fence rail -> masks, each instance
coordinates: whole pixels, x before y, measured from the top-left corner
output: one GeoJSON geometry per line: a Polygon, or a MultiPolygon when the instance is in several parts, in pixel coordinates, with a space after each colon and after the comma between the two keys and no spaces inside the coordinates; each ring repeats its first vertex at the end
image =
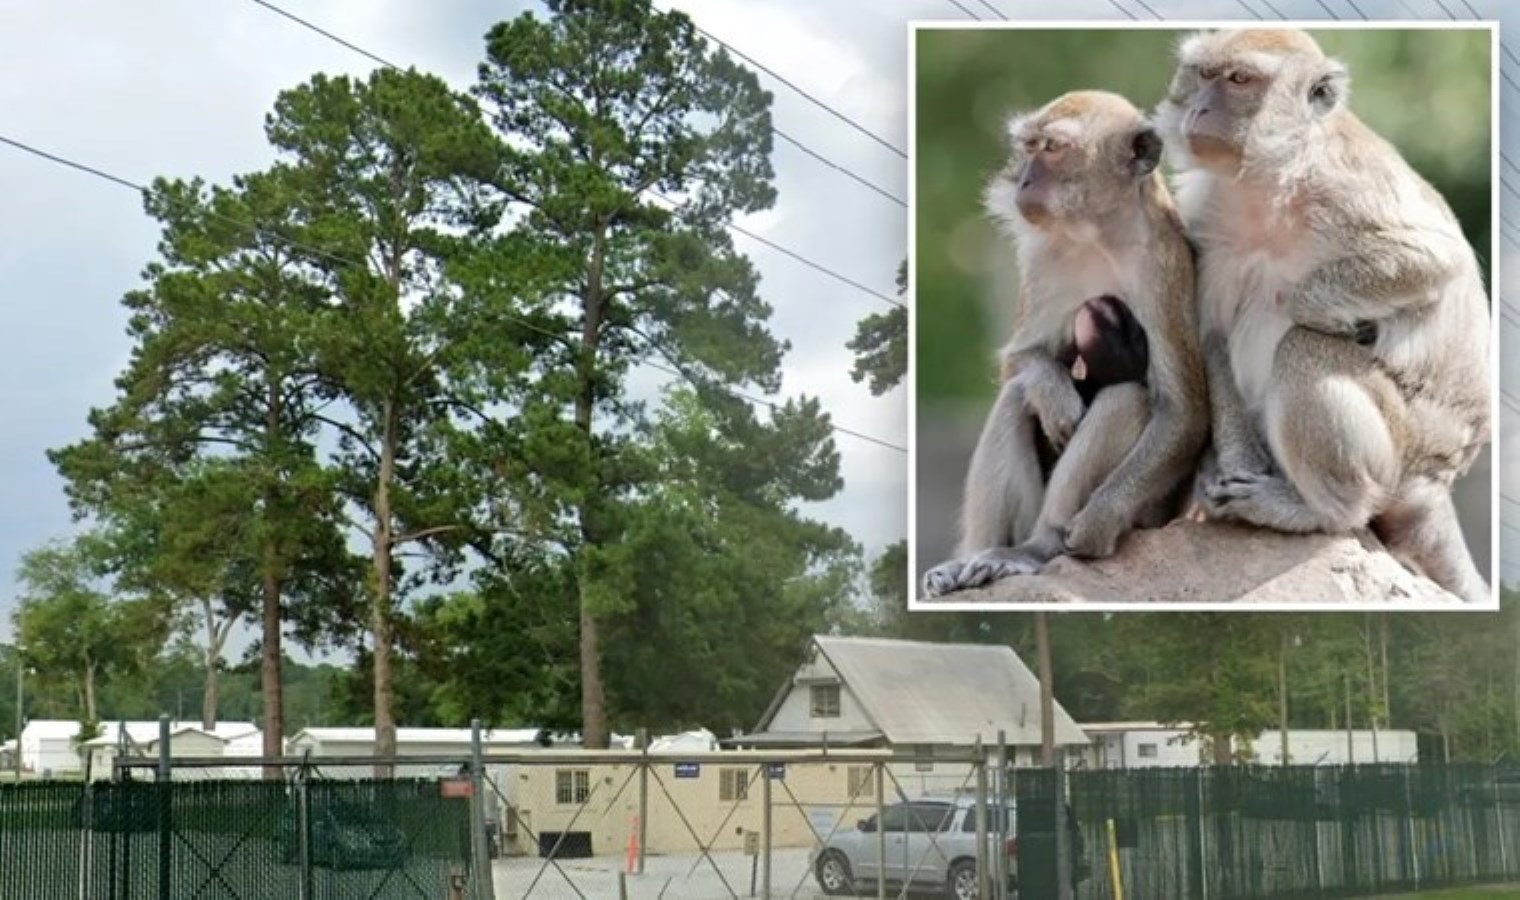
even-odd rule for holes
{"type": "Polygon", "coordinates": [[[653,753],[548,750],[490,754],[475,752],[398,757],[120,758],[110,782],[0,784],[0,898],[393,898],[623,897],[644,898],[815,897],[836,893],[902,898],[925,889],[962,897],[1076,898],[1185,898],[1189,900],[1363,896],[1482,883],[1520,882],[1520,770],[1486,766],[1438,765],[1065,771],[1004,768],[1005,753],[979,747],[908,759],[886,751],[653,753]],[[372,777],[379,764],[391,766],[393,777],[372,777]]]}

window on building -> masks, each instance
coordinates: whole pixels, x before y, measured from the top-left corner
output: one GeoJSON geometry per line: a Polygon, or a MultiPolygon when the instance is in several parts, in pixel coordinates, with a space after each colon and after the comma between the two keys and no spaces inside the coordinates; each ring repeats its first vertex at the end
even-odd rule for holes
{"type": "Polygon", "coordinates": [[[838,718],[840,714],[840,688],[838,684],[818,684],[811,686],[811,714],[813,718],[838,718]]]}
{"type": "Polygon", "coordinates": [[[580,805],[586,802],[590,794],[589,775],[589,769],[561,769],[556,771],[556,803],[560,805],[580,805]]]}
{"type": "Polygon", "coordinates": [[[873,767],[868,765],[847,767],[847,795],[851,800],[871,795],[874,783],[874,776],[873,767]]]}
{"type": "Polygon", "coordinates": [[[1155,743],[1141,743],[1137,745],[1137,756],[1140,758],[1158,758],[1158,745],[1155,743]]]}
{"type": "Polygon", "coordinates": [[[722,768],[720,772],[720,801],[727,802],[742,801],[748,798],[749,770],[742,768],[722,768]]]}

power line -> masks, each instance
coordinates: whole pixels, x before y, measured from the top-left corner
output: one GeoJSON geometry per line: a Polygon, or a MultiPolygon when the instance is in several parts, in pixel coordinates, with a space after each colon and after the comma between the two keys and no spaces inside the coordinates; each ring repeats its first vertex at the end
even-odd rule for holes
{"type": "Polygon", "coordinates": [[[1481,19],[1482,17],[1474,7],[1466,0],[1461,0],[1463,5],[1471,14],[1474,19],[1481,19]]]}
{"type": "Polygon", "coordinates": [[[1353,0],[1345,0],[1348,4],[1362,20],[1366,21],[1368,18],[1364,12],[1359,8],[1353,0]]]}
{"type": "Polygon", "coordinates": [[[1263,18],[1256,10],[1245,3],[1244,0],[1235,0],[1236,4],[1246,11],[1251,16],[1258,20],[1262,20],[1263,18]]]}
{"type": "MultiPolygon", "coordinates": [[[[889,295],[857,281],[847,275],[842,275],[815,260],[811,260],[798,252],[774,242],[750,231],[740,225],[732,222],[727,222],[727,228],[737,234],[742,234],[752,240],[762,243],[775,251],[780,252],[810,268],[815,269],[820,272],[835,280],[848,285],[885,301],[895,307],[903,307],[903,303],[893,296],[889,295]]],[[[400,65],[395,64],[387,59],[383,58],[376,53],[372,53],[352,41],[347,41],[329,30],[317,26],[309,21],[285,11],[267,0],[251,0],[255,3],[272,12],[277,12],[292,21],[323,36],[329,40],[334,41],[349,49],[366,56],[366,58],[372,59],[379,64],[385,65],[390,68],[400,68],[400,65]]],[[[801,147],[806,151],[807,147],[805,147],[797,140],[789,135],[784,135],[777,131],[778,135],[796,146],[801,147]]],[[[675,201],[657,193],[651,192],[655,197],[671,205],[678,205],[675,201]]],[[[901,204],[901,200],[891,195],[886,195],[890,199],[901,204]]],[[[816,158],[822,159],[819,155],[812,151],[807,151],[811,155],[816,158]]],[[[696,26],[696,23],[692,23],[692,27],[703,33],[701,27],[696,26]]],[[[866,184],[874,190],[880,190],[870,184],[866,184]]],[[[838,164],[830,163],[833,167],[839,167],[838,164]]],[[[857,181],[863,181],[863,179],[857,179],[857,181]]],[[[655,9],[652,5],[650,9],[655,9]]],[[[826,164],[829,160],[824,160],[826,164]]],[[[716,41],[717,37],[712,39],[716,41]]],[[[907,204],[903,204],[905,208],[907,204]]]]}
{"type": "Polygon", "coordinates": [[[775,135],[817,161],[833,169],[899,206],[906,208],[906,201],[883,188],[867,180],[851,170],[811,149],[801,142],[773,126],[772,130],[775,135]]]}
{"type": "Polygon", "coordinates": [[[1137,21],[1138,17],[1128,10],[1120,5],[1116,0],[1107,0],[1110,6],[1111,6],[1132,21],[1137,21]]]}
{"type": "Polygon", "coordinates": [[[971,19],[977,21],[982,21],[975,13],[957,0],[946,0],[949,4],[955,7],[971,19]]]}
{"type": "MultiPolygon", "coordinates": [[[[904,150],[864,126],[852,118],[819,99],[767,66],[741,51],[699,26],[692,20],[692,26],[695,31],[727,49],[737,57],[755,67],[808,101],[905,160],[908,156],[904,150]]],[[[650,9],[665,13],[649,2],[650,9]]]]}
{"type": "Polygon", "coordinates": [[[1149,6],[1146,0],[1134,0],[1137,4],[1154,18],[1161,21],[1162,16],[1156,12],[1153,8],[1149,6]]]}
{"type": "Polygon", "coordinates": [[[1280,19],[1284,19],[1287,17],[1269,0],[1261,0],[1261,1],[1273,15],[1280,19]]]}
{"type": "MultiPolygon", "coordinates": [[[[725,224],[729,230],[758,242],[798,262],[862,292],[876,297],[896,307],[905,308],[904,304],[895,298],[838,272],[799,253],[745,228],[735,223],[730,222],[725,224]]],[[[650,195],[673,208],[679,208],[681,203],[665,195],[651,190],[650,195]]]]}
{"type": "MultiPolygon", "coordinates": [[[[142,195],[150,193],[143,185],[105,170],[76,161],[0,134],[0,142],[46,161],[78,171],[142,195]]],[[[367,268],[366,264],[346,256],[329,252],[289,237],[279,232],[207,209],[207,214],[221,221],[246,229],[252,234],[270,237],[288,246],[339,263],[357,268],[367,268]]],[[[906,447],[830,422],[832,431],[905,453],[906,447]]],[[[712,385],[715,389],[747,402],[759,403],[776,411],[781,407],[775,402],[720,385],[712,385]]],[[[499,314],[501,318],[550,337],[559,339],[563,336],[542,328],[531,322],[508,314],[499,314]]],[[[644,359],[642,365],[685,379],[685,375],[673,369],[644,359]]]]}
{"type": "MultiPolygon", "coordinates": [[[[400,71],[403,67],[306,19],[294,14],[267,0],[250,0],[255,4],[385,67],[400,71]]],[[[905,201],[838,162],[811,148],[798,139],[772,126],[771,130],[775,135],[807,155],[902,207],[906,207],[905,201]]]]}
{"type": "Polygon", "coordinates": [[[1439,6],[1449,19],[1455,21],[1456,17],[1446,5],[1440,0],[1435,0],[1436,4],[1439,6]]]}
{"type": "Polygon", "coordinates": [[[1339,20],[1339,16],[1325,3],[1325,0],[1315,0],[1318,4],[1332,19],[1339,20]]]}
{"type": "Polygon", "coordinates": [[[980,5],[988,10],[999,19],[1006,21],[1009,18],[999,9],[987,0],[976,0],[980,5]]]}

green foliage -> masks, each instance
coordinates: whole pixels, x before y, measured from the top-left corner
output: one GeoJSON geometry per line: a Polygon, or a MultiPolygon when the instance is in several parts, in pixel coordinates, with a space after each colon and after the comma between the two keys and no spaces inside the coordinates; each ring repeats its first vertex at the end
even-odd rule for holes
{"type": "MultiPolygon", "coordinates": [[[[856,355],[850,375],[855,382],[867,381],[871,394],[880,396],[900,383],[907,371],[907,345],[908,315],[906,307],[898,307],[883,313],[870,314],[858,324],[856,334],[845,346],[856,355]]],[[[905,294],[907,286],[907,267],[905,259],[898,271],[897,282],[899,296],[905,294]]]]}
{"type": "MultiPolygon", "coordinates": [[[[1153,109],[1169,85],[1176,31],[1108,30],[921,31],[917,33],[916,134],[916,279],[920,302],[917,332],[918,390],[928,401],[989,400],[994,386],[992,356],[1013,309],[1015,283],[1006,239],[998,235],[982,211],[981,191],[1006,157],[1004,125],[1011,113],[1035,108],[1069,90],[1099,88],[1121,93],[1143,109],[1153,109]]],[[[1326,52],[1342,59],[1352,71],[1352,109],[1395,146],[1449,201],[1482,259],[1490,258],[1491,63],[1488,31],[1381,29],[1312,31],[1326,52]]]]}
{"type": "MultiPolygon", "coordinates": [[[[1353,728],[1412,729],[1423,737],[1421,756],[1488,763],[1520,755],[1520,593],[1505,589],[1499,613],[1296,614],[1196,613],[1059,614],[1050,617],[1055,697],[1078,722],[1138,720],[1189,723],[1199,737],[1252,735],[1278,725],[1278,663],[1285,663],[1290,728],[1344,729],[1348,704],[1353,728]]],[[[925,640],[1010,644],[1031,665],[1035,659],[1034,617],[967,613],[907,614],[886,603],[873,630],[891,636],[925,640]]]]}
{"type": "MultiPolygon", "coordinates": [[[[704,43],[684,16],[658,14],[634,0],[550,0],[547,21],[528,14],[491,29],[477,92],[503,139],[502,163],[494,183],[518,228],[501,249],[500,265],[522,271],[520,316],[548,336],[510,402],[519,415],[500,447],[517,511],[531,538],[560,551],[534,565],[558,571],[569,600],[555,612],[579,619],[579,678],[573,682],[551,667],[551,686],[579,685],[584,737],[591,747],[605,741],[610,718],[689,721],[698,711],[647,686],[650,678],[708,678],[714,696],[750,709],[759,693],[775,689],[739,655],[719,666],[711,629],[719,624],[746,638],[788,643],[795,635],[759,620],[762,609],[811,610],[793,622],[817,622],[825,614],[846,540],[779,512],[792,500],[822,500],[838,490],[838,454],[816,401],[790,402],[765,422],[723,390],[732,385],[774,393],[786,345],[770,335],[753,265],[735,250],[725,227],[730,218],[772,204],[769,99],[750,73],[704,43]],[[677,368],[693,389],[659,423],[624,395],[627,372],[646,359],[677,368]],[[747,543],[751,558],[737,560],[728,549],[747,543]],[[757,568],[776,582],[754,585],[757,568]]],[[[489,550],[494,557],[523,559],[518,535],[508,535],[489,550]]],[[[475,603],[517,603],[501,586],[486,581],[475,603]]],[[[435,614],[474,614],[457,598],[435,614]]]]}
{"type": "Polygon", "coordinates": [[[99,542],[87,534],[68,543],[53,542],[23,554],[17,574],[23,589],[13,618],[18,648],[26,665],[34,670],[43,682],[66,683],[74,690],[74,716],[89,724],[100,721],[96,690],[103,679],[133,674],[141,669],[161,645],[167,626],[167,608],[153,598],[112,598],[110,585],[102,583],[104,553],[99,542]]]}

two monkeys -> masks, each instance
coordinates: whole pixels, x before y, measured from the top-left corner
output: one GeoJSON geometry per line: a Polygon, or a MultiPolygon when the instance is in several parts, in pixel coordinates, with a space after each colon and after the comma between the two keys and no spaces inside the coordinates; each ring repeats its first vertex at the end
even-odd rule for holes
{"type": "Polygon", "coordinates": [[[1192,494],[1208,517],[1292,532],[1343,532],[1368,526],[1400,561],[1469,603],[1486,600],[1489,590],[1466,548],[1451,497],[1452,481],[1467,471],[1490,435],[1489,305],[1475,256],[1444,199],[1347,108],[1348,72],[1300,31],[1254,29],[1197,34],[1182,42],[1173,83],[1151,122],[1123,97],[1093,90],[1067,94],[1010,124],[1015,157],[987,188],[987,205],[1016,241],[1021,277],[1019,318],[1002,355],[1002,385],[967,472],[958,556],[925,574],[925,591],[940,594],[1038,570],[1056,556],[1107,557],[1131,528],[1157,526],[1175,517],[1192,494]],[[1175,204],[1158,169],[1164,145],[1177,170],[1175,204]]]}

